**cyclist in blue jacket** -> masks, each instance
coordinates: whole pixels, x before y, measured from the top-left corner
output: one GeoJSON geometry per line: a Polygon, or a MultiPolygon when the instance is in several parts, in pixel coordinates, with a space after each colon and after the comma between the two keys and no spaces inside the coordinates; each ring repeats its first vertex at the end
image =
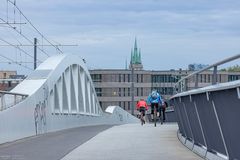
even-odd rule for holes
{"type": "Polygon", "coordinates": [[[162,105],[162,100],[160,94],[155,90],[153,90],[150,95],[149,95],[147,100],[148,104],[151,104],[151,118],[153,121],[154,107],[156,107],[157,112],[157,116],[159,116],[159,105],[162,105]]]}

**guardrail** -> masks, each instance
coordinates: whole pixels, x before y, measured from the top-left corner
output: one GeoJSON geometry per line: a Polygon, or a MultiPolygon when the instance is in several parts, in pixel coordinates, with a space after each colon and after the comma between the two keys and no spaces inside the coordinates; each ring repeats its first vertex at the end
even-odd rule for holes
{"type": "Polygon", "coordinates": [[[235,160],[240,159],[240,151],[239,153],[240,144],[239,137],[240,133],[240,129],[237,122],[240,122],[240,115],[239,117],[240,109],[240,81],[235,81],[233,82],[224,83],[216,86],[207,87],[186,92],[180,93],[174,96],[171,100],[174,105],[178,123],[179,127],[180,138],[182,142],[194,151],[198,153],[203,157],[210,159],[212,155],[216,155],[224,159],[228,159],[235,160]]]}
{"type": "Polygon", "coordinates": [[[171,98],[171,102],[174,106],[175,111],[179,128],[179,132],[178,134],[180,141],[190,149],[204,158],[212,160],[218,159],[231,160],[236,160],[240,159],[240,151],[239,153],[240,144],[239,137],[240,133],[240,129],[237,124],[240,120],[240,80],[224,83],[220,83],[216,85],[217,81],[217,67],[233,60],[240,58],[240,54],[223,60],[191,74],[179,80],[175,85],[179,92],[171,98]],[[202,72],[210,69],[213,68],[213,78],[212,85],[198,89],[198,74],[202,72]],[[188,91],[186,84],[189,78],[193,77],[195,75],[195,89],[188,91]]]}
{"type": "Polygon", "coordinates": [[[23,100],[27,97],[28,97],[28,95],[19,93],[10,92],[4,91],[0,91],[0,111],[6,110],[7,109],[15,105],[23,100]]]}
{"type": "Polygon", "coordinates": [[[211,69],[212,68],[213,68],[212,81],[212,85],[216,84],[218,82],[217,75],[217,71],[218,73],[217,67],[223,64],[230,62],[239,58],[240,58],[240,54],[237,54],[237,55],[230,57],[218,62],[208,66],[198,71],[192,73],[180,79],[175,85],[175,92],[178,93],[185,91],[189,90],[188,89],[187,85],[188,83],[188,79],[191,78],[196,78],[194,79],[195,81],[195,89],[198,88],[198,82],[199,84],[198,80],[199,74],[203,72],[211,69]]]}

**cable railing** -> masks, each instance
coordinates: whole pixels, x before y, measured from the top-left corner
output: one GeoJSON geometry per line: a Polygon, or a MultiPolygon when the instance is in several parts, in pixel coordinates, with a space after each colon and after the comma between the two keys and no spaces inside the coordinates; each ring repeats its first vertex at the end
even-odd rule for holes
{"type": "Polygon", "coordinates": [[[227,63],[240,58],[240,54],[238,54],[233,56],[222,60],[206,67],[198,71],[196,71],[182,78],[176,83],[175,84],[175,93],[179,93],[193,89],[201,88],[201,86],[199,86],[199,77],[200,73],[207,72],[209,73],[210,71],[211,75],[212,75],[210,84],[214,85],[218,83],[218,66],[222,65],[223,64],[227,63]],[[190,80],[193,83],[189,84],[190,80]],[[213,67],[213,70],[209,70],[212,69],[213,67]]]}
{"type": "Polygon", "coordinates": [[[0,91],[0,111],[6,110],[6,109],[10,108],[19,103],[28,97],[28,95],[19,93],[10,92],[4,91],[0,91]]]}

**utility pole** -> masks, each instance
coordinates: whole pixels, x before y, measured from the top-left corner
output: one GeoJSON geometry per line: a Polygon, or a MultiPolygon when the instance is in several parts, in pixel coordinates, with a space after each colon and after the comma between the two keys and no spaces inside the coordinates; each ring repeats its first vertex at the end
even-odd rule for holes
{"type": "Polygon", "coordinates": [[[34,71],[37,67],[37,38],[34,38],[34,71]]]}
{"type": "Polygon", "coordinates": [[[132,60],[134,59],[131,59],[131,114],[134,115],[134,72],[133,64],[132,60]]]}

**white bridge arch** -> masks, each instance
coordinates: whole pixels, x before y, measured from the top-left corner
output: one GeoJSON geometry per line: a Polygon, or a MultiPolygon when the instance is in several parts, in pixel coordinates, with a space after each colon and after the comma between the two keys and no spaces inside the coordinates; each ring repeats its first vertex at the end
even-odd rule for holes
{"type": "Polygon", "coordinates": [[[82,59],[78,56],[69,54],[70,55],[57,55],[49,58],[45,61],[30,75],[10,92],[2,94],[1,100],[5,105],[0,107],[0,143],[2,143],[38,134],[69,128],[88,125],[109,124],[116,124],[138,122],[137,119],[119,107],[114,107],[112,106],[104,112],[100,107],[91,77],[82,59]],[[14,103],[14,105],[6,105],[14,103]]]}

